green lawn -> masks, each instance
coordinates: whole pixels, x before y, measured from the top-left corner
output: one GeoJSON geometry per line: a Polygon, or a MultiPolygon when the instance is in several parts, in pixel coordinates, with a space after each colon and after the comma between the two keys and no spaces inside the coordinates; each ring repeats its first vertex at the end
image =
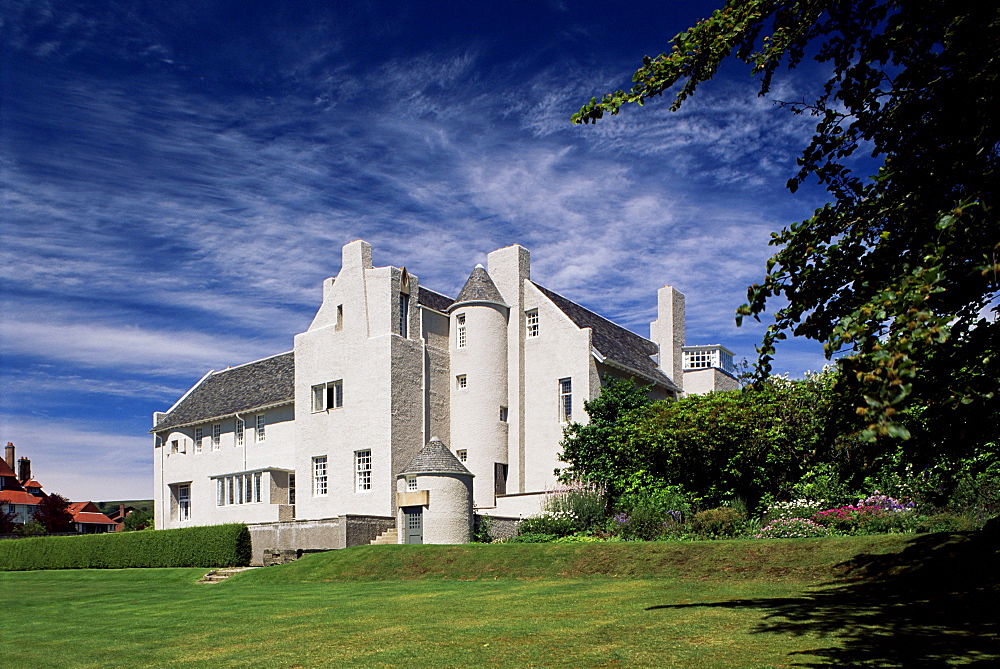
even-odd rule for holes
{"type": "Polygon", "coordinates": [[[5,602],[0,620],[0,665],[16,667],[311,666],[655,666],[659,667],[938,666],[981,660],[985,666],[998,662],[995,586],[977,589],[954,580],[930,593],[913,592],[913,580],[932,565],[949,564],[954,575],[995,564],[996,552],[963,535],[949,539],[926,537],[676,544],[532,545],[449,547],[379,546],[309,556],[289,565],[248,572],[219,585],[194,585],[205,569],[91,570],[0,573],[5,602]],[[848,573],[839,557],[861,553],[848,573]],[[974,613],[984,601],[995,604],[991,614],[974,613]],[[616,578],[607,573],[612,569],[637,576],[616,578]],[[383,579],[386,570],[394,570],[397,580],[383,579]]]}

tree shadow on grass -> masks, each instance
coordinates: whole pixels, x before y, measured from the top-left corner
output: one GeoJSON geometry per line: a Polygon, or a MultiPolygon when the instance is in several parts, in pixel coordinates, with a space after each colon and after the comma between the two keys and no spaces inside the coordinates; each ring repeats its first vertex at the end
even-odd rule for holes
{"type": "Polygon", "coordinates": [[[861,554],[838,566],[840,577],[796,598],[762,598],[709,603],[652,606],[646,610],[700,607],[758,610],[764,614],[754,634],[813,635],[837,640],[837,645],[793,653],[798,656],[815,656],[816,662],[798,657],[797,667],[937,667],[957,664],[974,667],[1000,667],[1000,519],[993,519],[983,531],[963,533],[926,535],[914,538],[902,552],[883,555],[861,554]]]}

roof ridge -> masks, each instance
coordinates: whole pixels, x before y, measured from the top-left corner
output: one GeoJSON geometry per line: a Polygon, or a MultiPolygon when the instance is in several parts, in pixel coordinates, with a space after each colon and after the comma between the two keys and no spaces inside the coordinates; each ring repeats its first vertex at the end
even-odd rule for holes
{"type": "Polygon", "coordinates": [[[653,341],[628,329],[593,310],[551,289],[545,287],[530,279],[527,279],[534,285],[543,291],[557,296],[566,301],[571,303],[580,308],[585,310],[603,320],[609,324],[633,336],[655,345],[653,341]]]}
{"type": "Polygon", "coordinates": [[[230,366],[218,371],[212,371],[209,373],[212,377],[226,372],[262,362],[286,355],[294,354],[294,349],[286,352],[276,354],[248,362],[233,366],[230,366]]]}

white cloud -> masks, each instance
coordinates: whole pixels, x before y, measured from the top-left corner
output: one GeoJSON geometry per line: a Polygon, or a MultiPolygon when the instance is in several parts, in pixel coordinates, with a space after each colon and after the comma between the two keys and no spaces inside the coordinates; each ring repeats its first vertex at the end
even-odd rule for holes
{"type": "Polygon", "coordinates": [[[17,456],[31,459],[33,477],[39,481],[47,492],[60,494],[74,501],[124,499],[147,499],[152,497],[152,437],[140,434],[136,435],[112,433],[79,421],[26,418],[0,414],[5,443],[9,441],[15,443],[17,456]]]}

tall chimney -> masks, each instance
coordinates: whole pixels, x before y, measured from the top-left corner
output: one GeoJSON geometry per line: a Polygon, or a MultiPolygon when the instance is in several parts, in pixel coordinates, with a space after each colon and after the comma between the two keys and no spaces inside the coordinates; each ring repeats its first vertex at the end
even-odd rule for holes
{"type": "Polygon", "coordinates": [[[8,442],[5,449],[5,460],[9,467],[13,470],[15,461],[15,448],[13,442],[8,442]]]}
{"type": "Polygon", "coordinates": [[[22,484],[31,479],[31,468],[30,459],[22,456],[18,462],[18,478],[22,484]]]}

